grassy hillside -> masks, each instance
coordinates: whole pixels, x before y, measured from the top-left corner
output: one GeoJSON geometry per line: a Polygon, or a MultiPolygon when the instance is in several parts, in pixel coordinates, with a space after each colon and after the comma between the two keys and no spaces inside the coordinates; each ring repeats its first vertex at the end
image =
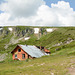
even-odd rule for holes
{"type": "Polygon", "coordinates": [[[59,28],[53,32],[48,34],[45,36],[41,37],[40,41],[41,43],[41,45],[50,47],[51,46],[57,43],[66,41],[68,37],[69,38],[75,39],[75,34],[74,36],[75,32],[75,28],[59,28]]]}
{"type": "MultiPolygon", "coordinates": [[[[7,58],[3,61],[0,62],[0,75],[75,75],[75,27],[58,27],[56,30],[50,33],[45,34],[47,35],[42,35],[40,39],[37,39],[37,36],[33,34],[29,36],[32,37],[29,40],[25,41],[21,41],[18,43],[14,44],[10,44],[7,49],[4,49],[5,44],[8,44],[13,35],[10,32],[9,35],[5,36],[1,36],[0,39],[0,53],[8,53],[7,58]],[[41,46],[39,45],[47,47],[51,52],[51,55],[42,57],[37,59],[32,60],[30,59],[23,61],[14,61],[12,60],[12,56],[10,52],[14,49],[17,44],[21,44],[34,45],[41,46]],[[59,46],[57,45],[60,44],[59,46]],[[62,41],[62,45],[61,43],[62,41]]],[[[22,31],[22,28],[21,29],[22,31]]]]}
{"type": "Polygon", "coordinates": [[[64,53],[66,51],[60,51],[55,53],[57,54],[54,54],[54,53],[49,56],[42,57],[37,59],[31,60],[31,59],[24,61],[15,61],[11,60],[11,57],[8,57],[8,60],[1,62],[0,63],[0,75],[70,75],[71,74],[72,75],[73,71],[75,74],[75,62],[74,64],[75,60],[75,56],[73,53],[71,56],[71,51],[74,49],[71,49],[70,53],[67,54],[67,53],[68,52],[64,53]],[[69,71],[71,68],[72,72],[69,71]]]}

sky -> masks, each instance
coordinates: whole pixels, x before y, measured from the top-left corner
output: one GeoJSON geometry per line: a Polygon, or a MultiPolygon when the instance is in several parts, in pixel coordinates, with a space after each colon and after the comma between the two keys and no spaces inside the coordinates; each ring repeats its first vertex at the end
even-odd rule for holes
{"type": "Polygon", "coordinates": [[[18,25],[31,26],[75,26],[75,0],[0,0],[0,26],[14,26],[18,25]]]}
{"type": "Polygon", "coordinates": [[[43,0],[45,1],[47,5],[51,7],[51,3],[57,3],[58,1],[62,1],[69,2],[71,7],[75,10],[75,0],[43,0]]]}

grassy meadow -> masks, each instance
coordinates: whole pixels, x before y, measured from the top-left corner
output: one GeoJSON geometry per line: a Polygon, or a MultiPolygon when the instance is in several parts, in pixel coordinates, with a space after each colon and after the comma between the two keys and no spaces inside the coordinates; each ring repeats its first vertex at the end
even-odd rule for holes
{"type": "Polygon", "coordinates": [[[45,56],[37,59],[31,60],[31,59],[24,61],[16,61],[10,60],[12,61],[8,60],[4,61],[5,62],[0,62],[0,75],[69,75],[72,73],[69,73],[69,67],[70,69],[73,68],[71,69],[75,68],[75,62],[74,64],[75,60],[75,56],[73,55],[57,55],[59,54],[55,55],[45,56]]]}
{"type": "MultiPolygon", "coordinates": [[[[5,51],[4,46],[4,45],[9,42],[11,37],[13,36],[10,33],[7,37],[6,35],[3,40],[0,40],[0,53],[8,53],[6,59],[4,61],[0,61],[0,75],[75,75],[75,40],[74,41],[75,38],[75,27],[59,27],[59,28],[51,33],[45,34],[47,35],[42,35],[42,36],[38,41],[37,38],[35,35],[32,35],[30,39],[26,41],[20,41],[19,43],[15,44],[13,44],[9,45],[7,49],[5,51]],[[24,61],[18,61],[14,60],[16,61],[12,60],[11,50],[12,51],[14,49],[17,44],[24,44],[31,45],[44,46],[50,50],[51,52],[51,54],[47,56],[44,56],[40,58],[34,59],[28,59],[24,61]],[[68,38],[71,38],[73,41],[70,43],[66,44],[65,41],[67,41],[68,38]],[[54,45],[58,43],[59,43],[62,42],[63,44],[59,46],[52,46],[54,45]],[[54,49],[59,49],[57,50],[54,49]]],[[[3,36],[0,37],[1,38],[3,38],[3,36]]]]}

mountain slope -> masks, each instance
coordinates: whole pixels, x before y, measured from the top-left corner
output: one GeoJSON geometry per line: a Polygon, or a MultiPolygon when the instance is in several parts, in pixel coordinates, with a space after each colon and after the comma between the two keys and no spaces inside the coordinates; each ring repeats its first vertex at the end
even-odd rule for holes
{"type": "MultiPolygon", "coordinates": [[[[34,33],[33,27],[13,27],[14,31],[13,32],[9,32],[8,29],[6,32],[8,32],[8,34],[5,34],[5,31],[7,28],[6,26],[4,29],[4,34],[3,32],[1,36],[0,34],[0,51],[2,52],[3,51],[7,51],[5,50],[9,51],[8,50],[11,46],[11,49],[13,49],[12,46],[16,46],[18,44],[26,44],[31,45],[44,46],[51,50],[55,48],[55,49],[58,48],[63,47],[63,48],[67,46],[64,46],[71,43],[71,48],[73,46],[74,46],[75,32],[75,28],[73,27],[58,27],[57,29],[50,33],[45,34],[41,34],[41,36],[39,40],[38,37],[40,33],[39,32],[37,37],[34,33]],[[24,40],[25,36],[26,38],[27,36],[31,38],[28,40],[24,40]],[[25,33],[26,31],[25,35],[24,33],[24,36],[22,32],[26,29],[25,33]],[[72,42],[74,43],[72,45],[71,41],[72,42]],[[13,43],[13,41],[15,42],[17,43],[13,43]],[[9,45],[8,46],[8,47],[5,46],[9,45]],[[20,39],[22,40],[19,40],[20,39]]],[[[46,28],[47,27],[43,28],[46,29],[46,28]]]]}
{"type": "MultiPolygon", "coordinates": [[[[38,35],[32,34],[29,33],[31,32],[27,32],[26,35],[23,36],[21,33],[25,28],[23,29],[19,27],[18,32],[17,31],[11,32],[10,31],[6,30],[6,32],[8,31],[8,34],[5,34],[5,31],[3,31],[4,33],[0,35],[0,56],[5,57],[6,54],[6,59],[2,61],[0,61],[0,75],[71,75],[75,74],[74,69],[75,71],[75,28],[73,27],[57,27],[53,32],[45,34],[41,34],[41,36],[38,40],[39,33],[38,35]],[[43,46],[47,47],[51,52],[51,55],[42,57],[34,60],[28,59],[25,61],[13,61],[12,58],[11,52],[15,47],[18,44],[23,44],[32,45],[43,46]],[[20,42],[15,43],[15,44],[11,42],[12,39],[17,40],[21,38],[24,38],[28,36],[31,38],[28,40],[26,40],[22,39],[18,41],[20,42]],[[6,47],[8,44],[8,46],[5,50],[5,45],[6,47]],[[21,35],[18,35],[19,34],[21,35]]],[[[16,28],[14,27],[13,27],[14,29],[16,28]]],[[[46,28],[45,26],[44,30],[46,28]]],[[[5,28],[7,29],[7,27],[5,28]]],[[[33,30],[33,27],[32,28],[33,30]]]]}

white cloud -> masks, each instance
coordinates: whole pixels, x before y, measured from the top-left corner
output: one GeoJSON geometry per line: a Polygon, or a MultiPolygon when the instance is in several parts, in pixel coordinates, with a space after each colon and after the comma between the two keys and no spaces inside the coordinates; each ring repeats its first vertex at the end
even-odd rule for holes
{"type": "Polygon", "coordinates": [[[58,0],[58,4],[53,4],[52,2],[51,7],[53,8],[57,8],[66,9],[70,8],[69,2],[59,1],[58,0]]]}
{"type": "Polygon", "coordinates": [[[7,23],[10,16],[8,13],[1,13],[0,16],[0,24],[4,24],[7,23]]]}
{"type": "Polygon", "coordinates": [[[47,6],[43,0],[7,0],[8,2],[9,3],[4,3],[0,5],[0,10],[4,11],[4,13],[1,13],[0,16],[0,25],[4,24],[5,26],[5,24],[8,25],[30,25],[35,26],[33,25],[46,26],[74,26],[75,24],[75,20],[74,22],[75,18],[75,11],[74,11],[72,7],[71,9],[69,2],[62,1],[58,1],[58,2],[57,4],[53,4],[52,2],[51,7],[47,6]]]}
{"type": "Polygon", "coordinates": [[[38,13],[38,15],[40,18],[41,19],[39,24],[45,25],[43,24],[48,25],[53,25],[57,24],[58,21],[59,20],[55,18],[59,18],[57,16],[53,11],[53,9],[45,5],[43,5],[39,8],[38,13]]]}
{"type": "Polygon", "coordinates": [[[7,0],[7,3],[5,3],[1,4],[1,8],[4,12],[5,11],[9,13],[14,17],[28,17],[32,16],[36,14],[38,8],[43,4],[44,4],[46,3],[42,0],[7,0]]]}
{"type": "Polygon", "coordinates": [[[72,25],[72,27],[75,23],[74,21],[75,17],[75,11],[73,11],[73,8],[71,8],[69,3],[68,2],[60,1],[59,0],[58,4],[51,4],[51,6],[54,11],[58,17],[59,21],[60,21],[60,25],[65,25],[69,26],[72,25]]]}

